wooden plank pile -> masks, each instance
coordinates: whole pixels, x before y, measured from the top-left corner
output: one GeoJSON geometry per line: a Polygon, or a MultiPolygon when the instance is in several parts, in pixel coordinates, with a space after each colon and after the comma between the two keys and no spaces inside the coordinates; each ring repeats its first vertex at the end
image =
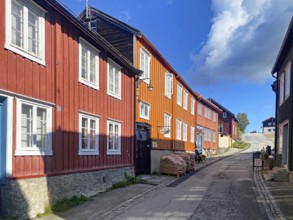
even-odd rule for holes
{"type": "Polygon", "coordinates": [[[160,172],[161,174],[165,174],[179,176],[183,175],[187,172],[194,170],[194,166],[195,164],[194,159],[194,155],[185,153],[174,153],[176,154],[171,154],[161,157],[160,164],[160,172]]]}

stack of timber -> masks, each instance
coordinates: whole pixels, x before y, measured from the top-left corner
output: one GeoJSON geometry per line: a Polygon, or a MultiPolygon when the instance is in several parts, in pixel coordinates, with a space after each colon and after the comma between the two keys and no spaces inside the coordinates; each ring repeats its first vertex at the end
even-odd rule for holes
{"type": "Polygon", "coordinates": [[[184,159],[179,155],[173,154],[169,154],[171,155],[168,155],[161,157],[160,164],[160,172],[161,174],[165,174],[179,176],[183,175],[186,173],[186,169],[187,165],[184,159]]]}
{"type": "Polygon", "coordinates": [[[191,155],[187,153],[179,152],[181,153],[177,153],[174,155],[182,157],[186,163],[186,172],[189,172],[194,170],[194,164],[195,164],[194,160],[194,156],[191,157],[191,155]]]}

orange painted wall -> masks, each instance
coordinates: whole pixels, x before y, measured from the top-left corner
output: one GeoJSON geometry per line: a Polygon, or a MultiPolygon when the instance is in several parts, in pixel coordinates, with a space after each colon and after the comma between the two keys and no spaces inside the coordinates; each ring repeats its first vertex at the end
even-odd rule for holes
{"type": "MultiPolygon", "coordinates": [[[[177,105],[177,84],[180,80],[176,76],[177,73],[173,74],[173,92],[171,99],[165,96],[165,72],[174,73],[174,71],[164,61],[161,56],[157,54],[157,53],[149,43],[142,38],[137,38],[136,43],[136,52],[135,50],[136,57],[135,64],[137,68],[140,68],[140,48],[142,47],[151,55],[150,72],[151,83],[153,87],[152,91],[148,91],[148,85],[143,80],[138,87],[138,93],[136,105],[136,114],[137,122],[143,122],[152,125],[151,134],[152,141],[156,141],[157,145],[152,147],[158,149],[173,150],[194,151],[194,143],[190,143],[190,125],[195,127],[196,115],[190,114],[190,107],[192,92],[188,90],[188,110],[183,109],[183,107],[177,105]],[[176,119],[180,119],[184,122],[188,123],[187,134],[187,141],[176,140],[176,119]],[[164,127],[164,113],[171,115],[171,131],[170,138],[167,137],[159,131],[164,127]],[[139,102],[142,101],[150,104],[150,115],[149,120],[140,117],[139,106],[139,102]]],[[[184,89],[184,83],[181,83],[183,87],[184,89]]],[[[196,111],[196,105],[195,107],[195,113],[196,111]]]]}

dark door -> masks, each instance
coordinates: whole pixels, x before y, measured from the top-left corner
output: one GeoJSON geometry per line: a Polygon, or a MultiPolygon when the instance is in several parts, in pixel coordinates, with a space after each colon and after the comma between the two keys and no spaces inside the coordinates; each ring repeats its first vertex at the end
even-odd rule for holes
{"type": "Polygon", "coordinates": [[[135,171],[136,175],[143,174],[150,174],[150,163],[151,155],[150,157],[151,149],[151,145],[150,130],[150,126],[149,126],[145,124],[139,124],[137,125],[136,134],[136,143],[135,162],[135,171]]]}
{"type": "Polygon", "coordinates": [[[7,131],[6,127],[7,121],[7,102],[5,97],[1,97],[0,95],[0,184],[3,183],[4,183],[6,175],[6,135],[7,131]]]}

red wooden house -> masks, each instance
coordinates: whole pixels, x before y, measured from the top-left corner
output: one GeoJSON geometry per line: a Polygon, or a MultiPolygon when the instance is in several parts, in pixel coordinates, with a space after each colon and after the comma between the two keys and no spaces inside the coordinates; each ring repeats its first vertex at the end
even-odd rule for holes
{"type": "Polygon", "coordinates": [[[82,194],[88,196],[103,191],[114,183],[125,178],[125,174],[133,175],[135,120],[135,85],[134,81],[135,75],[141,73],[127,59],[98,34],[89,30],[86,25],[80,22],[55,0],[6,0],[0,2],[0,31],[0,44],[2,48],[0,52],[0,152],[1,216],[12,216],[33,217],[38,213],[42,213],[49,204],[64,197],[69,197],[82,194]]]}

